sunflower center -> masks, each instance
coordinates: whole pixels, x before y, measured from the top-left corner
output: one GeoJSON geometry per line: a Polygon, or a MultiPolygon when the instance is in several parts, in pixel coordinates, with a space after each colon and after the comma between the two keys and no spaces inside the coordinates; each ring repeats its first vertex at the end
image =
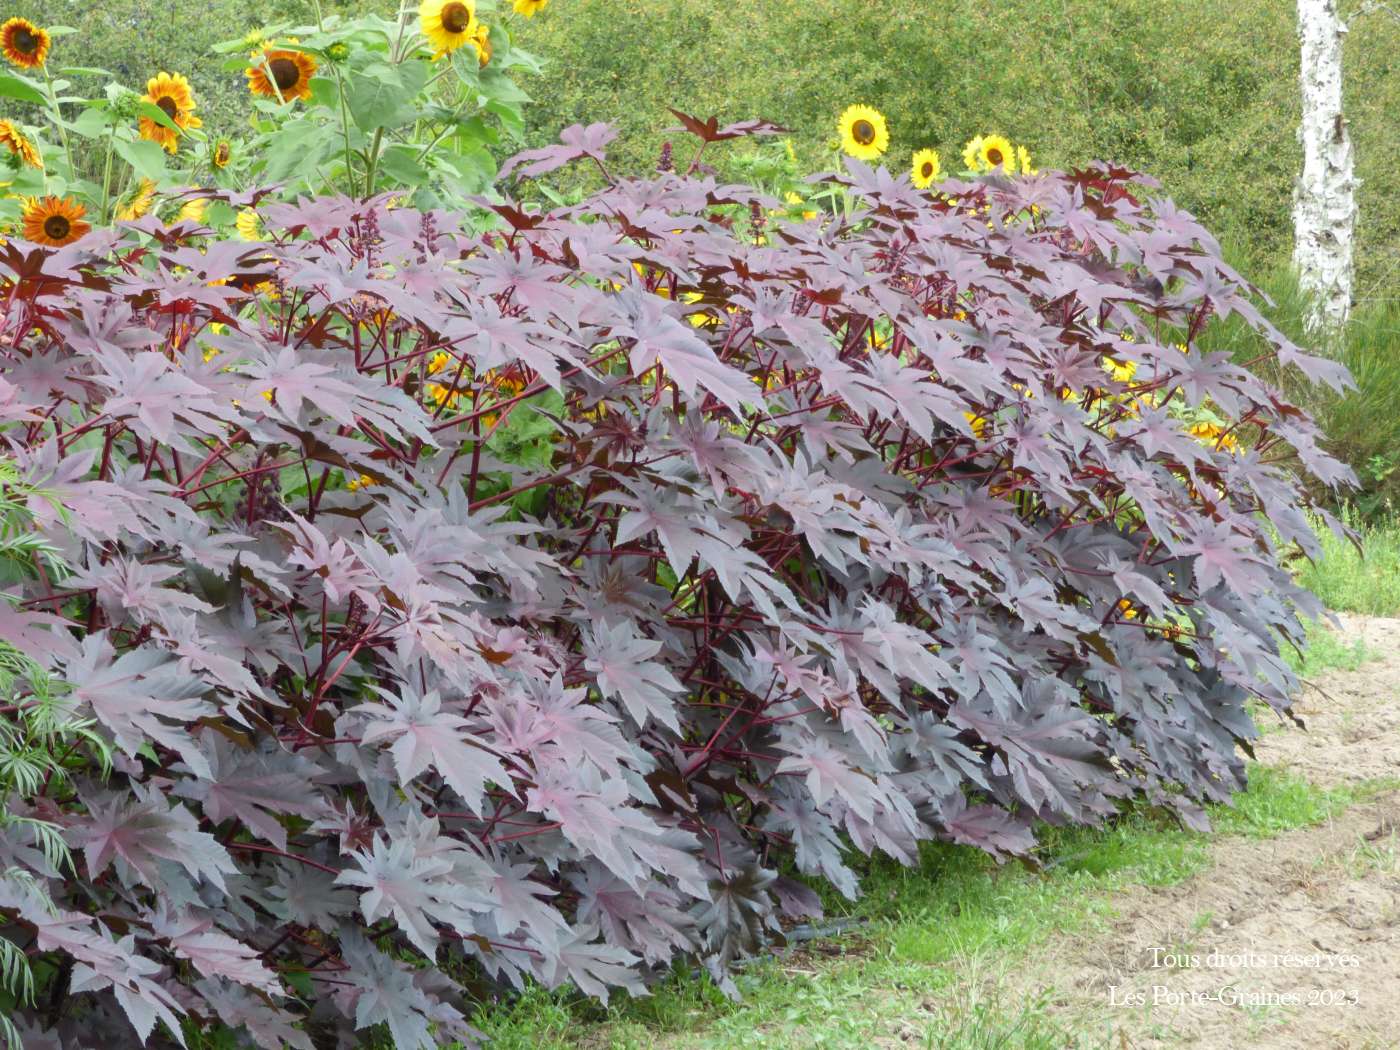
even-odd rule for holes
{"type": "Polygon", "coordinates": [[[284,92],[296,86],[300,78],[300,69],[292,59],[284,57],[278,57],[271,60],[268,64],[273,79],[278,89],[284,92]]]}
{"type": "Polygon", "coordinates": [[[927,179],[932,178],[934,171],[933,164],[929,161],[925,161],[921,167],[920,171],[921,177],[927,179]]]}
{"type": "Polygon", "coordinates": [[[442,9],[441,20],[444,29],[453,34],[460,34],[465,32],[471,24],[472,15],[466,4],[459,2],[453,2],[448,4],[442,9]]]}
{"type": "Polygon", "coordinates": [[[986,157],[989,163],[994,167],[1002,165],[1004,158],[1002,152],[996,148],[992,148],[987,151],[986,157]]]}
{"type": "Polygon", "coordinates": [[[63,215],[51,215],[44,220],[43,227],[45,234],[53,240],[65,240],[71,232],[71,222],[63,215]]]}
{"type": "Polygon", "coordinates": [[[16,49],[20,52],[26,54],[32,54],[38,51],[40,41],[38,36],[28,28],[22,26],[17,29],[13,39],[16,49]]]}
{"type": "Polygon", "coordinates": [[[168,96],[163,96],[156,101],[156,105],[164,112],[166,116],[174,120],[178,112],[178,108],[174,100],[168,96]]]}
{"type": "Polygon", "coordinates": [[[874,142],[876,134],[874,125],[868,120],[856,120],[852,127],[852,136],[856,142],[862,145],[869,145],[874,142]]]}

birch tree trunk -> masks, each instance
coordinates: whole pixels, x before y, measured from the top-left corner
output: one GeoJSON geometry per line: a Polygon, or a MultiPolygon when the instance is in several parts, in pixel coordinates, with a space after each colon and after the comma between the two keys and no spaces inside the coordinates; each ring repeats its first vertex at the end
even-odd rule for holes
{"type": "Polygon", "coordinates": [[[1295,244],[1294,261],[1302,289],[1315,303],[1308,317],[1309,331],[1335,330],[1345,323],[1351,305],[1357,180],[1354,176],[1353,151],[1342,107],[1342,42],[1347,27],[1338,16],[1336,0],[1297,0],[1301,63],[1302,119],[1298,133],[1303,152],[1303,168],[1295,188],[1294,205],[1295,244]]]}

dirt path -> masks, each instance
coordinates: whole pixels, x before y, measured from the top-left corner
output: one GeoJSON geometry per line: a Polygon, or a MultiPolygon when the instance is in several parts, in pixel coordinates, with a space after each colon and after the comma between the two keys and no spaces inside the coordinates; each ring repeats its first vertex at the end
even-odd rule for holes
{"type": "MultiPolygon", "coordinates": [[[[1183,884],[1165,888],[1136,887],[1113,897],[1117,916],[1109,930],[1096,936],[1053,939],[1024,971],[1027,992],[1052,988],[1056,1013],[1096,1020],[1097,1031],[1112,1030],[1111,1046],[1143,1050],[1195,1047],[1217,1050],[1393,1050],[1400,1047],[1400,790],[1389,790],[1347,809],[1326,824],[1265,839],[1223,838],[1211,847],[1212,866],[1183,884]]],[[[1329,672],[1300,697],[1298,709],[1309,729],[1267,732],[1255,750],[1260,762],[1288,769],[1323,787],[1400,778],[1400,620],[1347,618],[1347,638],[1361,634],[1374,658],[1353,672],[1329,672]]]]}

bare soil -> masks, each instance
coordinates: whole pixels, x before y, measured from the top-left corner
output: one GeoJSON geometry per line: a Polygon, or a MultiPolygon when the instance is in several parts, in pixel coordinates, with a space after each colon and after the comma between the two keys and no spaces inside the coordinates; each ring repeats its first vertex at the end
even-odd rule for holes
{"type": "MultiPolygon", "coordinates": [[[[1224,836],[1211,844],[1211,866],[1182,884],[1161,888],[1136,887],[1113,896],[1116,917],[1105,935],[1052,938],[1021,971],[1027,994],[1051,990],[1055,1013],[1096,1020],[1098,1030],[1111,1032],[1110,1046],[1139,1050],[1196,1047],[1212,1050],[1389,1050],[1400,1047],[1400,791],[1391,788],[1350,807],[1328,823],[1263,839],[1224,836]]],[[[1363,637],[1373,658],[1354,672],[1331,671],[1303,691],[1296,706],[1308,730],[1279,729],[1266,733],[1255,749],[1260,762],[1288,769],[1322,787],[1400,779],[1400,619],[1346,617],[1344,638],[1363,637]]]]}

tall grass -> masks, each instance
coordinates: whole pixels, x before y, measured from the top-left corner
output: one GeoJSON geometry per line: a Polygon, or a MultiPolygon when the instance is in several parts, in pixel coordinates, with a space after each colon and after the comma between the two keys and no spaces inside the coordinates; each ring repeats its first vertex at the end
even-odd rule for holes
{"type": "Polygon", "coordinates": [[[1400,616],[1400,519],[1361,522],[1350,508],[1343,507],[1340,516],[1345,523],[1357,529],[1362,538],[1362,551],[1324,529],[1317,533],[1324,549],[1316,561],[1302,563],[1298,570],[1299,582],[1320,598],[1330,610],[1378,616],[1400,616]]]}

